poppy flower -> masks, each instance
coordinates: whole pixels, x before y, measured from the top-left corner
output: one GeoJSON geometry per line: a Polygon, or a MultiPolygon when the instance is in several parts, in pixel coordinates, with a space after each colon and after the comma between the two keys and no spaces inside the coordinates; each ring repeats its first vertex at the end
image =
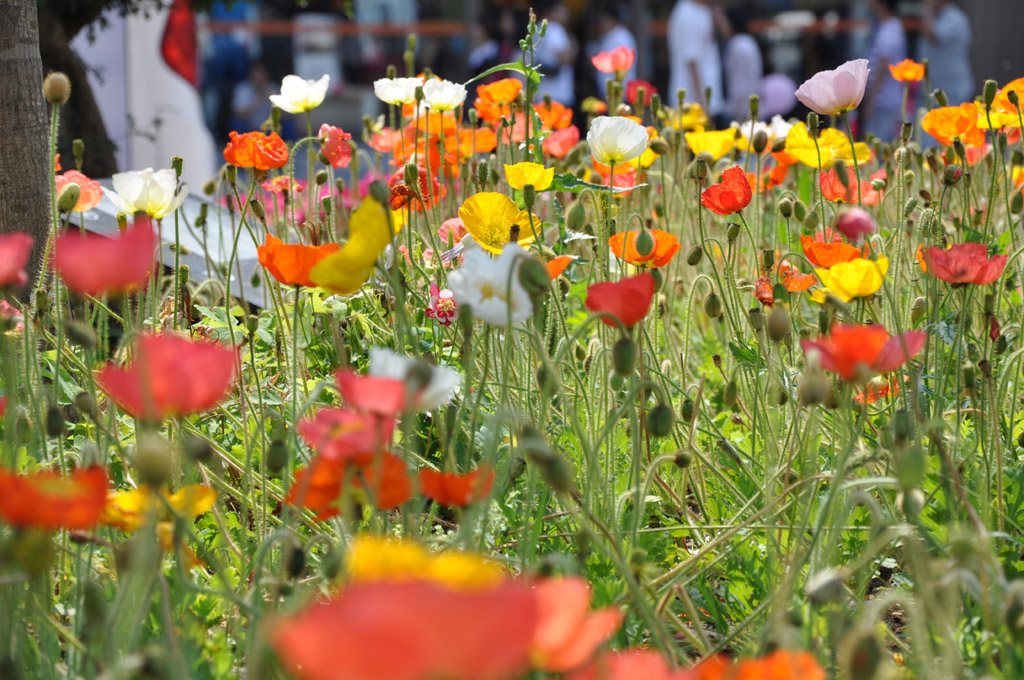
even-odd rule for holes
{"type": "Polygon", "coordinates": [[[350,369],[344,369],[335,374],[338,387],[343,400],[350,406],[358,411],[384,417],[393,417],[406,408],[406,385],[403,381],[367,375],[360,376],[350,369]]]}
{"type": "MultiPolygon", "coordinates": [[[[822,195],[829,201],[854,205],[857,204],[857,178],[851,169],[845,167],[841,170],[845,176],[845,182],[839,173],[839,168],[834,168],[821,172],[819,178],[822,195]]],[[[878,205],[882,197],[882,192],[874,189],[870,180],[879,179],[884,179],[886,175],[885,170],[882,169],[871,175],[870,179],[862,177],[861,184],[862,204],[870,206],[878,205]]]]}
{"type": "Polygon", "coordinates": [[[754,297],[763,305],[770,306],[774,305],[775,301],[771,280],[766,275],[758,278],[755,284],[754,297]]]}
{"type": "Polygon", "coordinates": [[[589,96],[582,101],[580,107],[583,112],[595,115],[602,115],[608,111],[608,107],[607,103],[597,97],[589,96]]]}
{"type": "Polygon", "coordinates": [[[456,550],[433,551],[414,541],[361,534],[354,537],[348,546],[345,562],[345,581],[350,584],[377,583],[431,582],[454,590],[477,591],[496,588],[506,581],[506,572],[495,562],[475,553],[456,550]]]}
{"type": "Polygon", "coordinates": [[[635,55],[634,51],[624,46],[620,46],[610,51],[602,52],[595,55],[591,58],[592,63],[597,70],[603,73],[627,72],[632,66],[635,59],[635,55]]]}
{"type": "Polygon", "coordinates": [[[301,244],[286,244],[269,232],[265,239],[265,244],[257,248],[259,262],[276,279],[283,284],[312,287],[316,285],[310,280],[310,273],[314,266],[331,254],[337,252],[340,246],[334,242],[320,246],[309,246],[301,244]]]}
{"type": "Polygon", "coordinates": [[[881,257],[876,260],[871,260],[860,258],[838,263],[827,269],[819,268],[815,271],[825,288],[814,292],[812,298],[817,302],[824,302],[828,292],[845,302],[858,297],[866,297],[878,291],[883,283],[889,263],[887,258],[881,257]]]}
{"type": "Polygon", "coordinates": [[[395,426],[393,417],[370,414],[362,414],[339,408],[320,409],[313,417],[299,421],[296,430],[305,442],[324,460],[331,462],[351,461],[361,464],[370,462],[374,454],[383,450],[390,442],[395,426]]]}
{"type": "Polygon", "coordinates": [[[375,507],[381,510],[394,509],[412,498],[413,490],[408,474],[408,468],[402,459],[390,453],[383,453],[359,468],[360,474],[353,479],[353,487],[367,490],[375,507]]]}
{"type": "Polygon", "coordinates": [[[699,130],[685,133],[684,137],[689,148],[694,155],[706,153],[714,160],[722,158],[732,150],[736,143],[736,133],[734,129],[729,129],[718,131],[709,131],[699,130]]]}
{"type": "MultiPolygon", "coordinates": [[[[170,521],[171,517],[162,501],[156,497],[153,488],[143,485],[134,490],[114,492],[107,495],[100,520],[104,525],[114,527],[129,533],[137,531],[155,516],[158,521],[170,521]]],[[[197,516],[203,514],[212,508],[216,499],[216,493],[212,488],[198,484],[186,485],[174,493],[162,492],[165,500],[178,514],[186,516],[197,516]]]]}
{"type": "Polygon", "coordinates": [[[534,110],[540,118],[543,129],[555,131],[568,128],[572,123],[573,112],[571,108],[565,106],[559,102],[553,100],[549,103],[539,102],[533,106],[534,110]]]}
{"type": "Polygon", "coordinates": [[[942,107],[930,110],[924,117],[922,121],[922,128],[934,138],[943,146],[951,146],[957,138],[967,147],[976,147],[985,144],[985,132],[977,126],[977,110],[973,103],[968,102],[957,106],[942,107]]]}
{"type": "MultiPolygon", "coordinates": [[[[514,232],[518,233],[517,243],[521,246],[529,245],[535,239],[528,212],[519,208],[509,197],[497,192],[478,192],[468,197],[459,208],[458,215],[466,229],[483,248],[492,253],[500,253],[514,232]]],[[[539,220],[533,219],[534,228],[539,228],[539,220]]]]}
{"type": "Polygon", "coordinates": [[[419,471],[419,485],[422,495],[442,505],[452,507],[464,507],[472,503],[485,498],[490,494],[495,478],[495,473],[491,466],[484,464],[471,472],[464,474],[438,472],[425,467],[419,471]]]}
{"type": "Polygon", "coordinates": [[[9,525],[51,531],[61,529],[82,530],[91,528],[98,522],[107,500],[107,475],[100,465],[76,470],[66,477],[57,472],[45,471],[22,475],[0,469],[0,518],[9,525]]]}
{"type": "MultiPolygon", "coordinates": [[[[656,287],[654,278],[651,274],[645,272],[636,276],[624,278],[616,282],[604,282],[593,284],[588,287],[585,305],[591,312],[607,314],[618,319],[624,327],[631,328],[641,321],[647,314],[654,296],[656,287]]],[[[610,326],[618,325],[612,320],[602,316],[600,321],[610,326]]]]}
{"type": "Polygon", "coordinates": [[[780,266],[779,271],[783,286],[790,292],[801,292],[808,289],[817,282],[817,277],[812,274],[805,274],[793,268],[787,263],[783,262],[780,266]]]}
{"type": "Polygon", "coordinates": [[[863,257],[860,248],[841,242],[836,235],[832,240],[825,242],[819,240],[820,232],[814,237],[801,234],[801,243],[803,251],[808,260],[815,266],[828,269],[836,264],[853,260],[863,257]]]}
{"type": "Polygon", "coordinates": [[[374,95],[383,102],[392,105],[400,105],[415,101],[416,89],[423,85],[423,77],[406,77],[404,78],[384,78],[373,81],[374,95]]]}
{"type": "Polygon", "coordinates": [[[974,243],[954,244],[946,250],[936,247],[929,247],[923,252],[929,271],[942,281],[954,284],[966,284],[987,285],[999,279],[1007,263],[1008,255],[988,256],[988,248],[984,244],[974,243]]]}
{"type": "Polygon", "coordinates": [[[902,82],[918,82],[924,78],[925,72],[925,65],[914,61],[910,59],[906,59],[896,64],[890,64],[888,66],[890,73],[895,80],[902,82]]]}
{"type": "Polygon", "coordinates": [[[545,263],[548,271],[549,277],[553,280],[557,278],[564,272],[567,267],[575,258],[567,255],[560,255],[545,263]]]}
{"type": "Polygon", "coordinates": [[[461,384],[462,377],[459,372],[447,366],[434,364],[382,347],[374,347],[369,350],[370,363],[368,375],[372,377],[390,379],[399,381],[411,388],[408,405],[414,410],[435,410],[449,403],[461,384]]]}
{"type": "Polygon", "coordinates": [[[287,669],[299,680],[334,680],[340,677],[362,680],[422,680],[426,678],[444,678],[448,680],[496,680],[518,676],[526,671],[537,614],[535,597],[526,585],[514,581],[483,590],[452,589],[432,582],[417,581],[400,583],[381,582],[350,585],[329,601],[318,601],[297,614],[274,624],[269,640],[287,669]]]}
{"type": "Polygon", "coordinates": [[[184,202],[189,192],[186,184],[179,184],[175,171],[169,167],[154,171],[151,167],[142,170],[116,173],[111,178],[113,189],[104,191],[118,209],[128,214],[145,213],[151,218],[161,219],[177,210],[184,202]]]}
{"type": "Polygon", "coordinates": [[[643,106],[650,106],[652,96],[659,91],[649,81],[638,79],[629,80],[626,87],[626,102],[635,107],[639,105],[637,101],[640,88],[644,88],[644,97],[643,106]]]}
{"type": "Polygon", "coordinates": [[[835,230],[841,233],[848,239],[855,242],[877,230],[877,225],[871,215],[862,209],[854,207],[844,211],[839,217],[835,226],[835,230]]]}
{"type": "Polygon", "coordinates": [[[97,297],[124,293],[145,287],[155,266],[155,251],[157,238],[148,218],[140,217],[125,231],[112,238],[92,233],[82,233],[77,230],[67,230],[55,239],[53,267],[71,290],[77,293],[97,297]]]}
{"type": "Polygon", "coordinates": [[[821,367],[849,381],[863,378],[865,368],[871,375],[889,373],[896,370],[915,356],[923,347],[928,335],[921,331],[907,331],[899,336],[891,336],[883,326],[877,324],[865,326],[835,323],[828,336],[821,336],[816,340],[801,340],[805,354],[815,350],[819,351],[821,367]]]}
{"type": "Polygon", "coordinates": [[[0,235],[0,287],[15,286],[22,286],[28,282],[28,277],[25,270],[34,242],[31,236],[22,232],[14,232],[7,234],[0,235]]]}
{"type": "Polygon", "coordinates": [[[655,229],[651,229],[646,231],[654,243],[649,253],[642,255],[636,250],[636,242],[640,232],[634,230],[613,234],[609,239],[609,244],[612,251],[617,257],[632,265],[659,268],[667,265],[681,248],[678,238],[674,235],[655,229]]]}
{"type": "Polygon", "coordinates": [[[863,142],[856,142],[855,146],[851,147],[849,138],[842,132],[834,128],[827,128],[821,131],[817,139],[812,136],[804,123],[798,122],[791,127],[786,137],[785,150],[788,157],[810,168],[819,168],[819,161],[822,169],[831,168],[837,160],[843,160],[851,164],[855,153],[858,164],[862,165],[870,161],[871,149],[863,142]]]}
{"type": "MultiPolygon", "coordinates": [[[[499,257],[495,260],[481,249],[468,250],[463,256],[463,264],[448,277],[449,286],[458,305],[468,307],[473,317],[501,327],[525,321],[533,312],[533,302],[518,276],[522,265],[531,256],[517,244],[509,244],[504,246],[499,257]]],[[[482,195],[478,193],[471,198],[482,195]]]]}
{"type": "Polygon", "coordinates": [[[651,649],[632,649],[619,652],[605,652],[594,663],[566,676],[566,680],[694,680],[690,671],[672,671],[661,654],[651,649]]]}
{"type": "Polygon", "coordinates": [[[315,456],[307,466],[295,470],[293,483],[284,501],[294,506],[302,507],[315,512],[317,520],[322,521],[341,514],[335,503],[340,496],[346,473],[347,467],[343,462],[328,460],[321,456],[315,456]]]}
{"type": "Polygon", "coordinates": [[[303,192],[307,184],[301,180],[292,181],[290,177],[286,176],[280,176],[261,182],[260,186],[267,192],[277,195],[288,193],[295,194],[303,192]]]}
{"type": "Polygon", "coordinates": [[[536,191],[543,191],[549,188],[553,182],[554,174],[554,168],[546,168],[541,164],[530,162],[521,162],[513,165],[505,164],[504,168],[506,180],[511,188],[522,190],[525,185],[533,185],[536,191]]]}
{"type": "Polygon", "coordinates": [[[1017,116],[1017,106],[1010,102],[1009,95],[1011,91],[1017,93],[1018,100],[1018,104],[1024,106],[1024,78],[1017,78],[1004,85],[998,92],[992,104],[992,109],[1000,112],[1017,116]]]}
{"type": "Polygon", "coordinates": [[[118,366],[112,363],[97,372],[96,378],[104,392],[125,411],[136,418],[158,421],[167,417],[180,416],[205,411],[214,407],[224,398],[234,381],[237,351],[212,342],[190,340],[184,337],[172,334],[142,333],[137,338],[134,348],[134,359],[126,366],[118,366]]]}
{"type": "Polygon", "coordinates": [[[587,137],[587,143],[595,160],[603,165],[616,166],[630,161],[640,156],[647,147],[649,136],[647,129],[642,125],[629,118],[618,116],[612,117],[600,116],[593,119],[587,137]]]}
{"type": "Polygon", "coordinates": [[[73,183],[79,186],[80,196],[73,209],[74,212],[86,212],[94,208],[102,200],[103,194],[102,187],[99,182],[92,179],[77,170],[70,170],[55,176],[55,187],[58,195],[67,184],[73,183]]]}
{"type": "Polygon", "coordinates": [[[522,89],[523,84],[521,80],[509,77],[485,84],[477,86],[477,96],[482,99],[488,102],[500,104],[509,104],[515,101],[522,89]]]}
{"type": "Polygon", "coordinates": [[[462,105],[466,98],[467,92],[466,87],[462,84],[438,78],[431,78],[424,83],[422,90],[425,104],[432,111],[441,113],[453,110],[462,105]]]}
{"type": "Polygon", "coordinates": [[[305,79],[296,75],[286,75],[282,81],[280,93],[269,96],[271,103],[282,110],[292,114],[302,113],[318,107],[325,99],[329,87],[330,77],[326,73],[319,80],[305,79]]]}
{"type": "Polygon", "coordinates": [[[341,128],[323,123],[317,136],[322,140],[321,150],[333,168],[347,168],[351,159],[353,151],[352,145],[347,141],[352,139],[351,133],[347,133],[341,128]]]}
{"type": "MultiPolygon", "coordinates": [[[[422,201],[417,194],[416,187],[405,184],[405,168],[399,168],[391,177],[388,182],[392,210],[398,210],[408,207],[417,212],[423,212],[424,208],[429,209],[433,208],[435,202],[445,197],[447,190],[432,173],[429,177],[424,165],[417,166],[419,196],[423,197],[422,201]]],[[[436,170],[437,166],[432,162],[431,167],[436,170]]]]}
{"type": "Polygon", "coordinates": [[[836,69],[818,72],[799,87],[795,93],[798,100],[806,106],[820,115],[833,116],[852,110],[860,104],[864,95],[870,70],[868,59],[857,59],[846,62],[836,69]]]}
{"type": "Polygon", "coordinates": [[[701,196],[701,203],[705,207],[719,215],[726,216],[736,213],[749,205],[753,196],[751,188],[741,167],[735,166],[723,172],[722,181],[705,189],[701,196]]]}
{"type": "Polygon", "coordinates": [[[601,174],[599,183],[605,186],[613,185],[616,198],[629,196],[637,185],[637,172],[635,168],[630,167],[627,163],[623,169],[617,168],[614,169],[614,179],[612,175],[613,170],[609,167],[607,172],[601,174]]]}
{"type": "MultiPolygon", "coordinates": [[[[744,659],[736,663],[730,676],[742,680],[750,679],[795,680],[825,680],[826,674],[814,657],[809,652],[796,652],[785,650],[777,650],[760,658],[744,659]]],[[[721,677],[721,675],[700,676],[701,680],[715,678],[721,677]]]]}
{"type": "Polygon", "coordinates": [[[867,382],[865,389],[852,397],[857,404],[869,405],[879,400],[890,396],[895,397],[899,395],[899,386],[896,381],[888,378],[876,377],[867,382]]]}
{"type": "Polygon", "coordinates": [[[552,673],[561,673],[580,667],[592,657],[597,649],[615,634],[623,620],[623,613],[616,607],[606,607],[589,613],[591,591],[586,581],[578,577],[566,577],[558,579],[546,579],[535,584],[534,589],[538,610],[538,620],[531,647],[531,658],[534,668],[552,673]]]}
{"type": "Polygon", "coordinates": [[[366,198],[351,215],[349,222],[350,237],[337,252],[329,254],[313,266],[309,273],[309,277],[313,284],[330,292],[341,295],[351,295],[358,291],[369,278],[377,260],[393,238],[392,230],[401,228],[401,223],[392,217],[390,221],[386,207],[372,198],[366,198]]]}
{"type": "Polygon", "coordinates": [[[223,156],[226,162],[240,168],[251,168],[263,171],[282,167],[288,162],[289,154],[288,147],[277,133],[265,134],[257,131],[240,134],[235,131],[230,131],[230,140],[224,149],[223,156]]]}

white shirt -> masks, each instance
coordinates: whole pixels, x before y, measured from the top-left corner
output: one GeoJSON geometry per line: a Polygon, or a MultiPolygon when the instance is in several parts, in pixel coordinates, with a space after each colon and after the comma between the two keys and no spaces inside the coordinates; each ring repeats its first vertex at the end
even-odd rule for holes
{"type": "MultiPolygon", "coordinates": [[[[546,93],[555,101],[571,107],[574,103],[574,72],[571,64],[566,64],[558,68],[557,73],[544,75],[539,85],[537,99],[543,98],[546,93]]],[[[570,50],[572,45],[569,35],[561,24],[549,21],[546,33],[536,47],[535,58],[538,63],[548,67],[553,67],[559,63],[558,54],[570,50]]]]}
{"type": "Polygon", "coordinates": [[[715,40],[713,15],[710,8],[693,0],[679,0],[669,16],[667,40],[669,50],[670,72],[669,91],[664,101],[675,107],[677,92],[681,87],[687,90],[687,101],[703,101],[704,89],[708,87],[712,89],[710,105],[706,108],[712,114],[723,113],[724,103],[721,72],[722,66],[717,44],[715,40]],[[688,64],[695,61],[701,81],[699,86],[692,82],[688,64]]]}
{"type": "Polygon", "coordinates": [[[745,34],[738,34],[729,40],[725,48],[723,62],[728,92],[728,104],[725,113],[734,120],[743,121],[749,116],[749,104],[750,96],[755,94],[760,95],[763,72],[762,56],[757,42],[752,36],[745,34]]]}
{"type": "MultiPolygon", "coordinates": [[[[637,43],[631,32],[623,24],[618,24],[598,41],[597,52],[609,52],[620,46],[624,46],[637,53],[637,43]]],[[[614,73],[607,74],[598,71],[596,75],[600,94],[603,99],[607,90],[607,82],[615,77],[614,73]]],[[[626,74],[623,88],[631,80],[637,79],[636,60],[626,74]]]]}

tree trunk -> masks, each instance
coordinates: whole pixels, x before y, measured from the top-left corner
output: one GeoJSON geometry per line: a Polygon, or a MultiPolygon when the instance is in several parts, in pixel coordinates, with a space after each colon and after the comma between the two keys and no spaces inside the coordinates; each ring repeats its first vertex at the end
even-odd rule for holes
{"type": "Polygon", "coordinates": [[[50,229],[50,195],[47,107],[42,91],[43,73],[38,44],[37,13],[35,0],[0,0],[0,126],[4,131],[4,139],[0,146],[0,233],[23,231],[33,236],[35,243],[28,271],[31,281],[35,282],[50,229]]]}

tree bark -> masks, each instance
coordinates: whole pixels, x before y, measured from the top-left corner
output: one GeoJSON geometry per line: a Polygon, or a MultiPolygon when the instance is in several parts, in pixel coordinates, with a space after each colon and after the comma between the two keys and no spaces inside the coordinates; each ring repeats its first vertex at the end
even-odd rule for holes
{"type": "Polygon", "coordinates": [[[0,233],[20,231],[30,234],[35,242],[28,270],[31,285],[38,275],[43,251],[50,232],[50,173],[52,169],[49,164],[47,106],[42,93],[43,73],[38,44],[37,10],[34,0],[0,0],[0,129],[4,129],[4,138],[0,146],[0,233]]]}

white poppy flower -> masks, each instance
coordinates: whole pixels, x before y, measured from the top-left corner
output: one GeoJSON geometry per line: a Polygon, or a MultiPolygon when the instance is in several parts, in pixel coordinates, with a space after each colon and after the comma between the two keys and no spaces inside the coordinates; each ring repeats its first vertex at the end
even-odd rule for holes
{"type": "Polygon", "coordinates": [[[463,265],[448,276],[448,287],[452,291],[457,304],[468,306],[475,317],[497,326],[507,326],[511,316],[511,324],[519,323],[529,318],[533,311],[533,306],[529,295],[518,279],[521,262],[529,256],[525,250],[516,244],[505,245],[498,259],[492,259],[484,250],[468,250],[463,255],[463,265]]]}
{"type": "Polygon", "coordinates": [[[619,116],[612,117],[600,116],[593,120],[587,136],[587,142],[594,159],[605,165],[620,165],[640,156],[647,149],[648,135],[645,127],[628,118],[619,116]]]}
{"type": "Polygon", "coordinates": [[[325,74],[318,80],[307,80],[295,75],[286,75],[282,82],[280,94],[269,96],[271,103],[286,112],[296,114],[314,109],[324,101],[329,86],[330,76],[325,74]]]}
{"type": "Polygon", "coordinates": [[[448,403],[455,394],[461,383],[461,374],[448,367],[427,364],[411,357],[399,354],[389,349],[381,348],[371,348],[369,354],[370,358],[369,375],[406,382],[410,377],[410,373],[420,366],[429,366],[429,379],[426,385],[422,386],[416,395],[414,406],[420,410],[434,410],[448,403]]]}
{"type": "Polygon", "coordinates": [[[432,111],[441,112],[454,110],[464,102],[467,95],[467,91],[464,85],[441,79],[431,79],[423,85],[424,98],[428,106],[432,111]]]}
{"type": "Polygon", "coordinates": [[[390,105],[400,105],[414,101],[416,88],[423,85],[423,79],[418,78],[385,78],[376,80],[373,84],[375,96],[383,102],[390,105]]]}
{"type": "Polygon", "coordinates": [[[172,213],[181,206],[188,194],[187,185],[183,184],[178,188],[175,171],[169,168],[155,171],[151,167],[138,171],[116,173],[112,176],[113,190],[105,189],[105,193],[120,210],[130,215],[141,211],[153,218],[160,219],[172,213]]]}

